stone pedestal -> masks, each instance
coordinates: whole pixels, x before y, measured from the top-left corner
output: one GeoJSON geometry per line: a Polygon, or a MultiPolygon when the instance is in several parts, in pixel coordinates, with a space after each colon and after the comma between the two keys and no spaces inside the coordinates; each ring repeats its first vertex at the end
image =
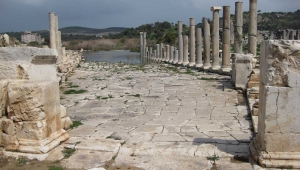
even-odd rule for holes
{"type": "Polygon", "coordinates": [[[59,86],[57,81],[38,81],[16,80],[14,81],[10,81],[7,86],[7,93],[8,95],[7,100],[8,104],[7,108],[8,112],[8,119],[2,119],[0,122],[2,129],[1,133],[3,145],[6,151],[15,151],[31,153],[46,153],[58,145],[69,137],[65,130],[62,129],[61,122],[59,92],[59,86]]]}
{"type": "Polygon", "coordinates": [[[202,30],[201,28],[197,28],[196,33],[196,63],[195,67],[197,68],[201,68],[203,66],[202,57],[202,30]]]}
{"type": "Polygon", "coordinates": [[[221,9],[221,7],[211,7],[211,11],[213,11],[213,22],[212,39],[212,65],[210,69],[210,70],[215,71],[219,70],[220,69],[219,56],[219,12],[221,9]]]}
{"type": "Polygon", "coordinates": [[[249,0],[250,5],[249,6],[249,19],[248,36],[248,53],[250,53],[256,56],[257,46],[257,0],[249,0]]]}
{"type": "Polygon", "coordinates": [[[182,28],[182,21],[178,21],[178,64],[182,64],[183,62],[183,43],[182,28]]]}
{"type": "Polygon", "coordinates": [[[211,65],[210,60],[210,26],[207,20],[205,19],[203,19],[204,27],[204,63],[203,68],[204,70],[208,70],[209,69],[211,65]]]}
{"type": "Polygon", "coordinates": [[[233,70],[232,75],[234,82],[236,88],[239,89],[245,90],[247,88],[247,84],[249,80],[249,77],[252,71],[252,66],[251,62],[252,58],[252,55],[239,54],[235,54],[235,61],[233,70]]]}
{"type": "Polygon", "coordinates": [[[300,86],[298,82],[300,82],[300,56],[299,52],[300,48],[300,41],[271,40],[262,42],[261,46],[260,69],[259,107],[258,122],[258,130],[257,135],[250,145],[251,152],[254,159],[262,166],[268,168],[275,168],[300,169],[300,123],[300,103],[299,99],[300,90],[300,86]]]}
{"type": "Polygon", "coordinates": [[[223,73],[230,73],[231,68],[230,67],[230,45],[231,47],[230,40],[230,6],[223,6],[223,25],[222,46],[222,66],[220,70],[223,73]]]}
{"type": "Polygon", "coordinates": [[[189,36],[185,35],[183,37],[183,48],[184,46],[183,51],[183,61],[182,65],[185,66],[187,66],[189,64],[188,55],[188,37],[189,36]]]}
{"type": "Polygon", "coordinates": [[[189,39],[190,41],[189,46],[190,44],[189,48],[190,46],[190,57],[188,66],[191,67],[193,67],[195,64],[195,25],[194,18],[190,18],[190,39],[189,39]]]}
{"type": "Polygon", "coordinates": [[[235,19],[234,36],[234,49],[235,53],[239,53],[239,54],[243,53],[242,47],[243,35],[243,2],[236,2],[235,5],[235,19]]]}

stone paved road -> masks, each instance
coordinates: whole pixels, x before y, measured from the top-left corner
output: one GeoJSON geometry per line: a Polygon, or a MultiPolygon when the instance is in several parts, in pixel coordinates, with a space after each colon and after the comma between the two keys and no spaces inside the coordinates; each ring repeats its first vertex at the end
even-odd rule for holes
{"type": "Polygon", "coordinates": [[[217,169],[252,169],[250,164],[233,159],[233,157],[244,159],[249,156],[249,149],[248,145],[252,137],[250,117],[248,117],[246,107],[238,104],[237,93],[230,82],[230,77],[207,73],[193,71],[162,64],[154,64],[143,66],[138,66],[121,64],[95,63],[81,63],[81,67],[77,68],[66,84],[65,91],[72,89],[78,90],[83,89],[88,91],[81,94],[61,94],[61,103],[67,108],[67,112],[71,119],[80,121],[84,124],[70,131],[70,140],[66,142],[64,146],[74,147],[78,150],[70,158],[63,160],[63,165],[72,169],[78,168],[87,169],[103,167],[106,161],[112,160],[115,167],[130,166],[145,169],[214,169],[212,162],[206,158],[220,157],[216,162],[217,169]]]}

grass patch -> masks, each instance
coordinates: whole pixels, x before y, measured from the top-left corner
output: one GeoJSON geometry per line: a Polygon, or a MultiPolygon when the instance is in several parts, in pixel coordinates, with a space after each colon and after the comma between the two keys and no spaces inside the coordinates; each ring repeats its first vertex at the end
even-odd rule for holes
{"type": "Polygon", "coordinates": [[[110,98],[112,98],[114,97],[110,94],[108,94],[109,99],[110,98]]]}
{"type": "Polygon", "coordinates": [[[64,149],[62,152],[64,156],[64,158],[69,158],[70,157],[75,153],[76,149],[72,148],[67,148],[69,149],[64,149]]]}
{"type": "Polygon", "coordinates": [[[122,146],[127,143],[125,142],[127,141],[124,141],[120,143],[121,145],[122,146]]]}
{"type": "Polygon", "coordinates": [[[96,96],[96,99],[100,100],[101,98],[101,96],[96,96]]]}
{"type": "Polygon", "coordinates": [[[195,75],[195,74],[192,70],[188,68],[186,71],[187,72],[183,72],[186,74],[193,75],[195,75]]]}
{"type": "Polygon", "coordinates": [[[234,106],[239,106],[238,102],[237,104],[236,102],[234,106]]]}
{"type": "Polygon", "coordinates": [[[219,161],[219,155],[218,157],[215,153],[214,155],[206,157],[206,159],[214,162],[214,165],[218,159],[219,161]]]}
{"type": "Polygon", "coordinates": [[[68,88],[76,88],[80,86],[76,85],[73,85],[73,83],[71,81],[69,84],[68,82],[68,86],[67,84],[68,88]]]}
{"type": "Polygon", "coordinates": [[[72,125],[70,126],[71,130],[73,128],[79,127],[77,126],[84,125],[79,121],[73,121],[72,125]]]}
{"type": "Polygon", "coordinates": [[[22,166],[28,163],[29,161],[27,157],[21,156],[17,158],[17,166],[22,166]]]}
{"type": "Polygon", "coordinates": [[[64,168],[59,166],[51,166],[47,169],[50,170],[64,170],[64,168]]]}
{"type": "Polygon", "coordinates": [[[170,70],[176,73],[180,73],[180,72],[177,67],[166,67],[166,69],[170,70]]]}
{"type": "Polygon", "coordinates": [[[88,91],[83,89],[77,90],[72,89],[65,91],[64,94],[80,94],[85,92],[88,91]]]}
{"type": "Polygon", "coordinates": [[[127,80],[132,80],[134,78],[129,77],[124,78],[127,80]]]}

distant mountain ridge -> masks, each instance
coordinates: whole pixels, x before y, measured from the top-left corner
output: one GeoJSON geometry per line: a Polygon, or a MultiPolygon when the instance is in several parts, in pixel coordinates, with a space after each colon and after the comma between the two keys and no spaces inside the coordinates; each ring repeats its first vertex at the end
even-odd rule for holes
{"type": "Polygon", "coordinates": [[[83,35],[98,35],[110,33],[119,33],[127,29],[128,28],[122,27],[111,27],[103,29],[90,28],[77,26],[71,26],[69,27],[62,28],[58,29],[60,30],[62,34],[66,34],[83,35]]]}

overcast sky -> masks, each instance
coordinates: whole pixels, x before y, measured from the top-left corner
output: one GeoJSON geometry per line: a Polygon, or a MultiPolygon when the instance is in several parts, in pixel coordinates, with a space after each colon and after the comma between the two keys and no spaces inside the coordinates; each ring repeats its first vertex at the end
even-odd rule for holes
{"type": "MultiPolygon", "coordinates": [[[[211,18],[213,13],[209,10],[211,6],[222,6],[226,5],[231,6],[231,13],[234,14],[234,7],[236,0],[0,0],[0,32],[13,31],[24,31],[45,30],[49,28],[48,15],[49,12],[54,12],[58,14],[59,28],[70,26],[80,26],[94,28],[123,27],[136,27],[143,24],[166,21],[175,23],[180,20],[182,20],[184,24],[189,24],[189,18],[195,18],[196,23],[201,22],[202,17],[211,18]]],[[[300,0],[258,0],[258,10],[265,12],[279,11],[286,12],[293,12],[300,9],[300,0]]],[[[249,11],[249,0],[242,0],[244,2],[243,11],[249,11]]],[[[220,11],[220,16],[223,14],[220,11]]]]}

